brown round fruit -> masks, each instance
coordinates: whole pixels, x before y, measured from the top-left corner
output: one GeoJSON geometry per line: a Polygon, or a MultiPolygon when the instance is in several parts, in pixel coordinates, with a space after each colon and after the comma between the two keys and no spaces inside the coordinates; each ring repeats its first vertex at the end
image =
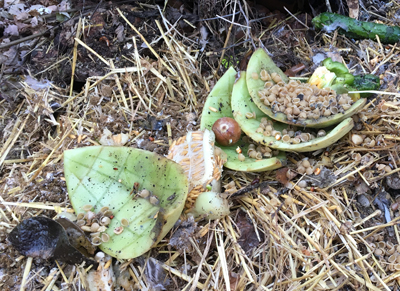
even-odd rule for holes
{"type": "Polygon", "coordinates": [[[232,145],[238,142],[241,136],[241,129],[239,125],[234,119],[228,117],[224,117],[219,119],[214,123],[212,129],[215,135],[217,143],[223,146],[227,146],[232,145]]]}

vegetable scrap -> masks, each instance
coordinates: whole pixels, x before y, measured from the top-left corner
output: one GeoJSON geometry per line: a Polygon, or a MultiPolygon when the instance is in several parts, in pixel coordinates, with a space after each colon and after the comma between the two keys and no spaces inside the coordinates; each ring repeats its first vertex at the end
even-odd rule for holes
{"type": "Polygon", "coordinates": [[[223,146],[228,146],[236,144],[240,139],[241,135],[241,130],[239,125],[233,118],[227,117],[223,117],[219,119],[213,124],[212,130],[214,133],[216,142],[223,146]]]}
{"type": "MultiPolygon", "coordinates": [[[[343,84],[334,86],[334,82],[337,78],[336,74],[330,71],[324,66],[317,68],[306,84],[300,82],[295,80],[289,80],[287,76],[277,67],[267,53],[262,49],[258,49],[253,54],[249,62],[246,80],[249,93],[252,99],[259,109],[272,119],[285,123],[299,126],[321,128],[325,128],[336,124],[357,113],[366,103],[366,99],[352,100],[346,95],[349,91],[345,89],[343,84]],[[254,78],[256,75],[261,77],[254,78]]],[[[332,69],[340,67],[332,65],[332,69]]]]}
{"type": "Polygon", "coordinates": [[[13,229],[7,238],[11,243],[22,255],[30,257],[38,257],[44,259],[56,259],[71,264],[79,264],[85,261],[89,264],[95,263],[93,261],[85,256],[70,244],[67,234],[62,226],[57,222],[49,218],[40,216],[27,219],[24,220],[13,229]]]}
{"type": "Polygon", "coordinates": [[[232,94],[232,109],[234,113],[234,117],[241,127],[242,131],[251,139],[256,142],[277,150],[284,151],[306,152],[321,149],[330,145],[337,141],[353,128],[354,123],[350,117],[346,119],[332,129],[322,130],[317,130],[313,133],[309,130],[298,127],[287,125],[275,120],[261,111],[258,105],[266,106],[253,101],[248,89],[246,80],[251,83],[254,79],[247,79],[247,72],[241,72],[240,77],[234,86],[232,94]],[[250,119],[246,117],[247,113],[254,113],[258,117],[250,119]]]}
{"type": "MultiPolygon", "coordinates": [[[[237,110],[234,106],[234,94],[242,94],[237,90],[232,90],[241,82],[240,78],[235,84],[236,72],[231,66],[215,85],[209,94],[204,104],[200,126],[200,130],[211,130],[218,119],[228,117],[235,120],[239,125],[242,131],[247,134],[244,130],[243,123],[242,125],[236,115],[237,110]],[[210,110],[210,108],[218,108],[218,110],[210,110]]],[[[256,148],[261,146],[264,152],[268,151],[266,146],[254,141],[253,141],[243,134],[237,143],[229,146],[224,146],[219,144],[220,149],[226,154],[227,161],[224,163],[224,167],[234,170],[251,172],[272,170],[280,167],[286,162],[286,158],[284,152],[276,152],[270,157],[267,155],[262,154],[260,160],[260,155],[257,155],[255,150],[250,158],[249,154],[249,149],[253,143],[256,148]]],[[[258,112],[252,111],[247,112],[242,116],[249,122],[255,121],[258,116],[258,112]]],[[[261,147],[260,152],[261,155],[261,147]]]]}
{"type": "Polygon", "coordinates": [[[94,257],[97,263],[98,263],[98,267],[89,271],[86,277],[87,282],[89,291],[96,291],[100,290],[105,291],[111,291],[115,290],[115,285],[116,285],[114,273],[112,265],[112,258],[102,252],[98,252],[94,257]]]}
{"type": "Polygon", "coordinates": [[[210,130],[203,131],[189,132],[184,136],[173,142],[171,146],[167,157],[181,165],[187,177],[190,184],[188,193],[188,197],[186,201],[186,208],[190,210],[199,195],[207,190],[207,186],[211,184],[211,190],[218,192],[221,190],[221,181],[222,167],[226,160],[226,155],[220,148],[215,146],[215,134],[210,130]]]}
{"type": "Polygon", "coordinates": [[[344,35],[350,38],[359,39],[370,39],[375,40],[377,35],[382,43],[386,44],[387,43],[392,44],[398,42],[400,39],[400,27],[396,26],[391,26],[379,23],[361,21],[342,15],[334,13],[325,12],[313,18],[312,22],[316,29],[322,29],[329,33],[337,29],[338,29],[339,33],[344,35]]]}
{"type": "Polygon", "coordinates": [[[64,151],[64,168],[69,197],[74,210],[81,214],[78,221],[82,221],[82,228],[91,233],[93,242],[105,253],[119,259],[128,259],[136,257],[146,252],[166,235],[178,219],[184,207],[188,191],[188,180],[181,166],[166,158],[154,153],[138,149],[118,146],[93,146],[64,151]],[[144,198],[138,195],[132,196],[132,191],[142,191],[147,188],[149,195],[144,198]]]}
{"type": "Polygon", "coordinates": [[[336,91],[329,88],[320,89],[315,85],[307,83],[302,83],[299,81],[292,80],[287,84],[278,84],[274,85],[270,82],[265,85],[265,89],[259,91],[260,100],[267,106],[271,107],[273,113],[281,112],[286,114],[286,118],[290,121],[294,119],[302,120],[311,119],[318,119],[322,116],[326,117],[340,113],[343,113],[351,107],[353,103],[352,99],[346,94],[337,95],[336,91]]]}
{"type": "MultiPolygon", "coordinates": [[[[369,91],[378,90],[380,86],[380,81],[379,77],[371,74],[358,75],[354,76],[350,73],[346,66],[340,62],[334,61],[330,58],[326,58],[322,63],[325,68],[330,72],[334,73],[335,75],[330,86],[333,89],[339,94],[343,95],[350,91],[369,91]]],[[[350,94],[350,95],[354,101],[358,100],[360,96],[364,98],[373,95],[368,92],[366,93],[354,93],[350,94]]],[[[318,75],[314,74],[310,79],[318,79],[318,75]]]]}
{"type": "Polygon", "coordinates": [[[208,192],[204,192],[199,195],[195,201],[192,212],[195,217],[204,217],[207,219],[213,220],[222,218],[226,216],[230,213],[228,200],[219,193],[210,191],[208,192]]]}

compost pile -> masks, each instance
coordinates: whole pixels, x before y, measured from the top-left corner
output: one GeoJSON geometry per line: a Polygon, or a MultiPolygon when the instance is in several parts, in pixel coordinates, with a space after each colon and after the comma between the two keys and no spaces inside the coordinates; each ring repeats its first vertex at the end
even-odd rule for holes
{"type": "MultiPolygon", "coordinates": [[[[2,11],[8,17],[2,22],[0,112],[1,145],[0,152],[0,288],[8,290],[92,290],[98,276],[106,278],[114,290],[256,290],[398,290],[400,274],[400,238],[398,226],[400,198],[399,141],[399,48],[385,39],[355,39],[341,32],[349,27],[330,23],[325,30],[314,29],[311,19],[317,13],[332,9],[365,21],[394,25],[400,25],[398,3],[364,3],[350,6],[314,7],[314,12],[271,11],[262,5],[241,1],[223,3],[211,1],[154,3],[130,2],[120,4],[81,2],[25,3],[4,1],[2,11]],[[98,209],[72,192],[63,163],[74,159],[70,149],[94,150],[106,146],[124,146],[133,149],[116,158],[111,171],[120,171],[124,161],[139,160],[147,155],[151,163],[138,162],[137,173],[155,180],[170,181],[153,153],[167,156],[171,146],[190,138],[187,132],[210,129],[219,117],[231,117],[237,121],[243,133],[239,143],[227,146],[215,145],[225,153],[219,152],[217,177],[222,183],[222,193],[229,201],[230,213],[214,220],[192,217],[188,213],[199,193],[188,197],[185,210],[166,212],[168,202],[187,196],[188,181],[178,166],[174,178],[182,182],[178,191],[159,194],[155,183],[145,180],[131,188],[129,207],[136,208],[135,199],[144,198],[163,238],[151,231],[148,246],[156,242],[150,250],[132,258],[120,252],[110,253],[100,245],[127,234],[129,222],[108,208],[98,209]],[[46,224],[37,228],[44,232],[57,232],[48,249],[19,252],[10,244],[18,245],[20,237],[10,233],[18,225],[34,225],[38,220],[46,224]],[[305,97],[295,90],[323,84],[330,72],[313,75],[328,59],[347,68],[328,89],[318,88],[305,97]],[[360,76],[370,74],[378,78],[380,87],[360,96],[352,92],[360,83],[353,82],[339,93],[337,85],[347,83],[347,75],[360,76]],[[76,248],[85,247],[87,260],[66,256],[56,245],[67,245],[67,235],[80,241],[76,248]],[[75,208],[83,209],[83,214],[76,210],[78,230],[60,218],[60,213],[70,218],[75,208]],[[160,222],[170,215],[180,219],[164,228],[160,222]],[[294,94],[287,102],[278,94],[282,91],[294,94]],[[115,224],[114,215],[122,224],[115,224]]],[[[96,193],[104,190],[98,183],[93,185],[96,193]]],[[[162,163],[173,163],[163,156],[162,163]]],[[[208,191],[207,185],[197,191],[208,191]]],[[[73,163],[86,163],[76,158],[73,163]]]]}

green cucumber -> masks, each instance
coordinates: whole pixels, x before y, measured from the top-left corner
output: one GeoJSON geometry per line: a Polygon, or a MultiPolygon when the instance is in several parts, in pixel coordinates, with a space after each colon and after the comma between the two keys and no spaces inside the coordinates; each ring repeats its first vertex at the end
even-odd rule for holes
{"type": "Polygon", "coordinates": [[[376,40],[376,35],[378,35],[381,42],[385,44],[390,43],[394,44],[400,40],[400,26],[391,26],[383,24],[372,22],[366,22],[357,20],[340,14],[324,12],[317,16],[313,18],[312,22],[316,29],[323,29],[330,32],[338,28],[338,32],[350,38],[359,39],[367,39],[376,40]]]}

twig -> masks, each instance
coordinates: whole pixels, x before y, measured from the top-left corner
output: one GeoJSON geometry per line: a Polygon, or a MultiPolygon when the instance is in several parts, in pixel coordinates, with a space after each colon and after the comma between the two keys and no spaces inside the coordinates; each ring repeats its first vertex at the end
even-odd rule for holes
{"type": "Polygon", "coordinates": [[[24,271],[20,288],[20,291],[24,291],[25,289],[26,282],[30,271],[31,269],[33,259],[32,257],[28,257],[27,260],[24,271]]]}
{"type": "Polygon", "coordinates": [[[210,235],[207,241],[207,244],[203,252],[203,255],[198,265],[198,268],[192,283],[192,287],[191,287],[190,291],[194,291],[198,286],[198,282],[200,277],[200,274],[202,269],[201,267],[203,264],[210,248],[213,237],[214,236],[210,235]]]}
{"type": "MultiPolygon", "coordinates": [[[[11,46],[16,45],[23,42],[40,37],[46,34],[52,30],[57,28],[67,22],[78,17],[80,17],[90,13],[90,11],[88,11],[84,13],[81,13],[78,15],[61,22],[54,26],[42,32],[38,33],[25,37],[19,39],[2,45],[0,45],[0,50],[11,46]]],[[[77,11],[77,9],[70,9],[72,10],[62,11],[62,12],[75,11],[77,11]]],[[[54,16],[58,13],[60,13],[60,12],[56,12],[54,16]]]]}
{"type": "MultiPolygon", "coordinates": [[[[236,2],[235,0],[234,5],[233,14],[231,24],[230,26],[225,40],[224,47],[226,47],[229,41],[230,36],[232,31],[232,28],[234,23],[236,11],[237,0],[236,2]]],[[[226,50],[223,50],[221,56],[219,60],[218,66],[219,68],[221,64],[224,57],[225,51],[226,50]]],[[[219,70],[216,70],[214,75],[216,76],[218,71],[219,70]]]]}
{"type": "Polygon", "coordinates": [[[256,47],[256,46],[252,37],[251,36],[251,28],[249,19],[245,12],[243,10],[242,6],[239,1],[239,8],[242,14],[246,21],[247,27],[247,37],[249,37],[249,38],[252,43],[254,50],[256,47]]]}
{"type": "MultiPolygon", "coordinates": [[[[76,40],[74,44],[73,55],[72,66],[71,71],[72,69],[71,76],[70,88],[70,92],[69,96],[72,96],[73,91],[74,77],[75,73],[77,56],[77,51],[78,43],[76,40]]],[[[76,32],[76,38],[80,38],[81,27],[82,23],[82,19],[80,17],[78,24],[76,32]]]]}
{"type": "Polygon", "coordinates": [[[31,202],[27,203],[21,202],[16,202],[0,201],[0,204],[7,206],[14,206],[21,207],[34,208],[39,209],[52,210],[58,213],[63,212],[75,213],[74,212],[74,210],[70,208],[62,207],[58,205],[51,205],[45,204],[41,202],[31,202]]]}
{"type": "Polygon", "coordinates": [[[330,3],[330,1],[328,0],[326,0],[325,3],[327,7],[328,11],[328,12],[332,13],[332,9],[330,3]]]}
{"type": "MultiPolygon", "coordinates": [[[[72,8],[64,11],[59,11],[46,15],[41,16],[41,18],[48,18],[55,17],[60,13],[67,13],[79,11],[81,12],[79,14],[64,21],[59,23],[56,25],[48,29],[43,32],[38,33],[25,37],[19,39],[2,45],[0,45],[0,49],[7,48],[14,45],[42,36],[54,29],[55,29],[67,22],[72,20],[78,17],[81,17],[86,15],[93,12],[91,11],[93,10],[88,10],[84,13],[83,9],[72,8]]],[[[117,3],[110,3],[112,4],[106,3],[102,3],[103,0],[101,0],[99,4],[88,6],[87,5],[86,9],[95,8],[94,11],[96,11],[100,5],[101,3],[102,5],[107,7],[111,7],[117,3]]],[[[128,0],[126,1],[118,1],[118,5],[120,5],[124,3],[137,2],[136,0],[128,0]]]]}
{"type": "Polygon", "coordinates": [[[195,21],[199,22],[204,21],[214,20],[222,18],[231,16],[239,14],[240,13],[239,11],[233,14],[229,14],[220,16],[217,15],[217,17],[209,18],[201,19],[194,21],[197,22],[195,21]]]}
{"type": "Polygon", "coordinates": [[[232,19],[232,21],[229,20],[224,18],[217,15],[218,18],[227,22],[231,24],[231,25],[235,25],[240,27],[247,28],[247,29],[252,28],[246,25],[242,25],[238,23],[235,23],[232,19]]]}
{"type": "Polygon", "coordinates": [[[104,58],[91,48],[84,43],[84,42],[79,39],[75,37],[75,41],[77,42],[93,54],[95,55],[109,67],[110,67],[109,61],[108,63],[104,58]]]}
{"type": "Polygon", "coordinates": [[[102,4],[103,0],[99,0],[101,1],[98,3],[93,11],[93,12],[89,19],[91,21],[97,10],[100,6],[102,4]]]}
{"type": "Polygon", "coordinates": [[[243,41],[242,42],[236,43],[227,47],[219,48],[221,49],[216,50],[216,52],[224,51],[234,47],[236,47],[246,43],[252,41],[252,39],[248,39],[243,41]]]}
{"type": "Polygon", "coordinates": [[[264,187],[268,185],[278,184],[280,182],[274,181],[263,181],[263,182],[252,184],[249,185],[235,192],[229,196],[227,197],[230,198],[236,198],[245,194],[255,189],[264,187]]]}
{"type": "Polygon", "coordinates": [[[301,21],[294,15],[284,6],[284,9],[294,18],[301,24],[306,28],[309,29],[309,27],[301,21]]]}
{"type": "Polygon", "coordinates": [[[35,34],[22,38],[19,39],[2,45],[0,45],[0,49],[8,48],[9,47],[35,38],[40,37],[44,35],[49,31],[57,27],[57,26],[54,27],[49,29],[43,32],[35,34]]]}

